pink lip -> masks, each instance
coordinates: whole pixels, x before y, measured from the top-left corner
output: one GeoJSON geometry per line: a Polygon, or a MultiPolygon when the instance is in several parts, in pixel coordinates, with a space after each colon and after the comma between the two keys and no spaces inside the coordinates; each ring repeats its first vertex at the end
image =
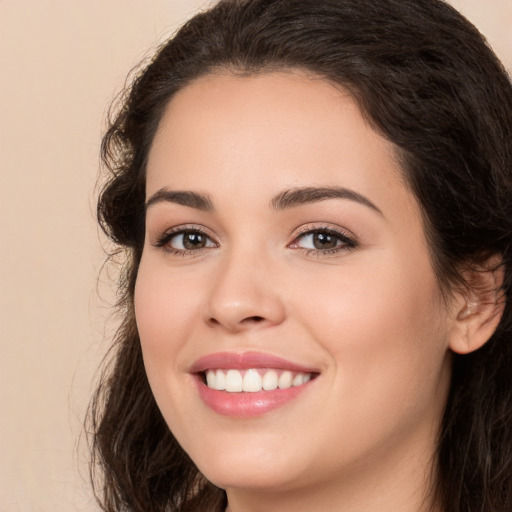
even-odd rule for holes
{"type": "Polygon", "coordinates": [[[190,369],[190,373],[196,373],[203,372],[209,369],[236,369],[241,370],[255,368],[267,368],[280,369],[298,372],[309,373],[319,373],[317,369],[311,368],[296,364],[282,358],[267,354],[255,352],[235,353],[222,352],[212,354],[205,356],[194,362],[190,369]]]}
{"type": "Polygon", "coordinates": [[[227,369],[231,368],[240,370],[254,368],[269,368],[280,369],[298,372],[318,374],[318,370],[302,366],[272,355],[253,352],[247,352],[242,354],[228,353],[216,353],[201,358],[194,363],[190,369],[190,373],[194,374],[194,379],[201,399],[208,407],[218,414],[238,418],[248,418],[262,415],[283,406],[299,396],[312,385],[314,385],[315,379],[311,379],[308,383],[286,389],[278,389],[271,391],[230,393],[225,391],[219,391],[211,389],[205,384],[201,373],[209,369],[227,369]]]}

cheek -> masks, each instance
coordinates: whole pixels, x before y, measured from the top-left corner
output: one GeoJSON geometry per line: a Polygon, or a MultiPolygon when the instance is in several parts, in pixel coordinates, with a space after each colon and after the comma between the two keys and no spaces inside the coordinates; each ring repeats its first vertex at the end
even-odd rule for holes
{"type": "MultiPolygon", "coordinates": [[[[338,389],[347,396],[359,396],[361,405],[368,402],[399,406],[414,405],[420,396],[429,401],[431,395],[436,394],[443,370],[447,352],[447,330],[441,295],[428,261],[413,258],[403,262],[395,255],[391,255],[386,259],[385,255],[371,265],[363,265],[362,269],[349,268],[327,280],[323,280],[325,287],[310,287],[308,308],[297,312],[305,326],[331,356],[336,372],[335,378],[339,384],[338,389]]],[[[312,281],[319,282],[313,275],[312,281]]]]}
{"type": "Polygon", "coordinates": [[[390,439],[404,438],[414,432],[428,432],[432,425],[436,425],[442,413],[449,384],[449,366],[447,361],[444,324],[439,313],[439,295],[435,280],[422,279],[421,288],[415,277],[393,272],[388,268],[388,273],[378,272],[358,274],[357,283],[352,284],[348,278],[329,284],[329,298],[325,293],[316,295],[312,302],[307,324],[303,324],[331,357],[333,370],[330,374],[333,406],[326,427],[330,433],[324,438],[335,439],[342,432],[348,446],[387,446],[390,439]]]}
{"type": "MultiPolygon", "coordinates": [[[[180,286],[180,277],[176,276],[143,257],[139,270],[135,290],[135,314],[146,368],[150,380],[154,380],[153,375],[159,367],[171,364],[177,367],[178,363],[177,355],[181,350],[187,338],[187,334],[194,324],[197,304],[197,294],[193,293],[194,286],[190,283],[180,286]]],[[[172,371],[167,373],[172,376],[172,371]]]]}
{"type": "Polygon", "coordinates": [[[188,279],[184,279],[150,258],[143,257],[139,269],[135,290],[135,314],[141,345],[146,374],[155,399],[170,429],[182,439],[186,439],[187,425],[181,420],[190,416],[190,410],[180,391],[184,378],[187,374],[183,356],[193,328],[197,325],[197,307],[198,299],[194,284],[188,279]]]}

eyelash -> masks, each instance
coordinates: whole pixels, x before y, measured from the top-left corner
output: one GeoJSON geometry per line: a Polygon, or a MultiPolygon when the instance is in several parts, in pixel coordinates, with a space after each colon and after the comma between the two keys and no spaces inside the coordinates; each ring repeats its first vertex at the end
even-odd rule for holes
{"type": "Polygon", "coordinates": [[[205,229],[194,226],[178,226],[163,233],[152,245],[157,248],[162,250],[170,254],[178,256],[198,256],[205,249],[209,249],[212,247],[206,247],[195,249],[177,249],[170,246],[170,242],[176,237],[180,235],[194,234],[202,236],[213,242],[214,246],[218,246],[218,245],[207,232],[205,229]]]}
{"type": "Polygon", "coordinates": [[[324,257],[335,255],[339,253],[354,249],[359,245],[353,235],[339,228],[335,229],[327,226],[305,226],[299,230],[299,232],[292,242],[287,246],[300,251],[307,256],[314,255],[320,257],[324,257]],[[316,234],[323,234],[336,238],[339,245],[329,249],[322,249],[298,247],[293,247],[299,240],[303,239],[307,236],[315,235],[316,234]]]}
{"type": "MultiPolygon", "coordinates": [[[[333,255],[356,248],[358,244],[354,237],[343,230],[325,226],[303,226],[298,233],[287,247],[309,256],[314,254],[319,257],[333,255]],[[322,234],[335,237],[339,245],[329,249],[304,248],[297,245],[299,241],[307,236],[313,236],[316,234],[322,234]]],[[[183,257],[188,256],[198,256],[205,250],[212,248],[218,247],[218,243],[202,228],[195,226],[178,226],[163,233],[152,245],[170,254],[183,257]],[[205,237],[213,244],[208,247],[202,247],[195,249],[177,249],[170,246],[170,243],[176,236],[193,234],[205,237]]]]}

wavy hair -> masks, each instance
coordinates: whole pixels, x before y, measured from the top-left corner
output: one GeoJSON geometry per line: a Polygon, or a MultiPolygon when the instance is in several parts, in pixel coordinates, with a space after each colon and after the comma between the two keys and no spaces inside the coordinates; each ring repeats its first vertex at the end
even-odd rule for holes
{"type": "Polygon", "coordinates": [[[472,512],[501,512],[512,511],[512,308],[508,298],[512,296],[512,85],[506,72],[478,30],[442,0],[222,0],[212,8],[193,17],[172,38],[160,47],[151,61],[135,76],[111,120],[102,144],[102,158],[107,174],[98,202],[98,217],[101,227],[126,257],[119,289],[123,321],[90,408],[89,425],[91,432],[94,475],[97,497],[105,512],[162,512],[195,510],[220,511],[226,504],[225,494],[203,477],[169,431],[154,400],[144,370],[133,305],[134,286],[144,241],[145,168],[150,147],[164,110],[173,95],[196,78],[219,71],[247,75],[291,68],[303,70],[348,89],[373,127],[397,147],[405,180],[421,206],[433,267],[443,290],[465,283],[461,268],[476,268],[491,255],[499,255],[505,275],[502,290],[505,309],[497,331],[482,349],[467,355],[454,354],[451,386],[439,435],[432,497],[445,511],[472,512]]]}

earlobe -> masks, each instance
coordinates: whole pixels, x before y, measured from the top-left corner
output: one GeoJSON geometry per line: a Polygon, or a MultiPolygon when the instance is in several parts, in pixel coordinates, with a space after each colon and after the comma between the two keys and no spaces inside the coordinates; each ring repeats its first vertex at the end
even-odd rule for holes
{"type": "Polygon", "coordinates": [[[504,270],[501,264],[501,258],[492,257],[483,265],[478,268],[464,273],[466,278],[467,288],[459,297],[456,307],[454,325],[450,341],[450,349],[454,352],[461,354],[467,354],[481,348],[491,337],[497,328],[503,314],[505,303],[502,286],[504,277],[504,270]]]}

